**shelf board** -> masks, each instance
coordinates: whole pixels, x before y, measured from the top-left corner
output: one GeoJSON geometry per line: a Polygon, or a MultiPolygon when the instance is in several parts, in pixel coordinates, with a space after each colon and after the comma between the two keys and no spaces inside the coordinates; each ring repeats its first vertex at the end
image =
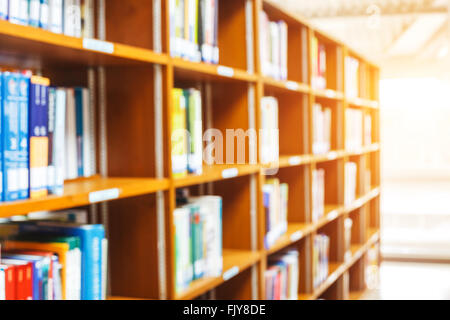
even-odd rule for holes
{"type": "Polygon", "coordinates": [[[170,188],[168,179],[134,178],[97,178],[83,179],[67,182],[64,187],[64,194],[60,196],[52,195],[42,198],[0,203],[0,218],[5,218],[17,215],[27,214],[31,212],[42,211],[50,211],[66,209],[81,206],[88,205],[91,203],[125,198],[143,195],[170,188]]]}
{"type": "Polygon", "coordinates": [[[270,77],[263,77],[263,81],[265,88],[281,93],[287,93],[291,92],[302,93],[306,93],[304,94],[310,93],[310,89],[309,85],[302,83],[293,81],[289,81],[277,80],[270,77]]]}
{"type": "Polygon", "coordinates": [[[110,296],[105,300],[114,301],[146,301],[155,300],[153,299],[148,299],[134,298],[130,297],[114,296],[110,296]]]}
{"type": "Polygon", "coordinates": [[[344,98],[344,94],[341,92],[329,89],[316,89],[312,88],[311,91],[314,96],[318,98],[322,98],[334,100],[341,100],[344,98]]]}
{"type": "Polygon", "coordinates": [[[376,101],[371,100],[367,99],[359,98],[346,98],[347,103],[351,106],[354,107],[364,108],[369,109],[379,109],[379,103],[376,101]]]}
{"type": "Polygon", "coordinates": [[[249,165],[214,165],[210,166],[204,165],[203,168],[203,173],[199,175],[195,175],[191,174],[186,176],[187,177],[175,178],[173,179],[175,188],[179,188],[211,182],[229,179],[237,177],[244,176],[256,173],[260,171],[259,165],[249,165]]]}
{"type": "Polygon", "coordinates": [[[370,192],[365,195],[360,197],[353,202],[349,205],[345,207],[345,213],[349,213],[360,208],[373,199],[380,195],[380,187],[374,187],[370,192]]]}
{"type": "Polygon", "coordinates": [[[331,161],[345,157],[349,153],[340,149],[339,151],[331,151],[327,153],[323,154],[319,154],[295,155],[280,155],[278,163],[276,163],[261,165],[263,169],[267,170],[270,169],[283,168],[299,166],[313,163],[317,163],[331,161]]]}
{"type": "Polygon", "coordinates": [[[194,62],[179,58],[170,58],[169,60],[174,68],[174,75],[175,79],[200,81],[204,80],[217,81],[236,81],[236,80],[248,82],[256,82],[258,78],[255,74],[251,74],[244,70],[218,65],[199,62],[194,62]]]}
{"type": "Polygon", "coordinates": [[[359,291],[351,291],[349,294],[349,300],[361,300],[362,296],[365,294],[366,290],[363,290],[359,291]]]}
{"type": "Polygon", "coordinates": [[[315,230],[312,224],[292,223],[288,224],[287,232],[276,241],[270,248],[266,250],[266,254],[269,255],[277,252],[302,239],[315,230]]]}
{"type": "Polygon", "coordinates": [[[325,207],[324,212],[325,210],[324,216],[320,218],[317,222],[314,223],[314,229],[317,230],[321,228],[334,221],[344,213],[344,207],[337,205],[325,205],[325,207]]]}
{"type": "Polygon", "coordinates": [[[359,156],[361,155],[379,151],[380,149],[380,144],[378,143],[372,143],[374,144],[364,146],[360,148],[355,150],[351,150],[345,151],[346,156],[359,156]]]}
{"type": "Polygon", "coordinates": [[[8,65],[13,67],[28,68],[39,68],[53,66],[62,67],[70,65],[77,66],[125,65],[138,65],[146,63],[152,63],[165,64],[167,61],[167,56],[163,54],[158,54],[153,51],[121,44],[108,42],[98,41],[92,47],[92,39],[77,38],[51,32],[38,28],[18,25],[5,21],[0,20],[0,42],[2,45],[0,48],[0,60],[3,65],[8,65]],[[113,47],[113,53],[108,53],[103,49],[99,49],[106,44],[113,47]]]}
{"type": "Polygon", "coordinates": [[[223,271],[222,277],[210,278],[205,278],[193,281],[189,287],[189,288],[182,292],[176,294],[176,300],[188,300],[193,299],[203,294],[236,276],[258,262],[261,257],[260,252],[242,250],[223,249],[223,271]]]}

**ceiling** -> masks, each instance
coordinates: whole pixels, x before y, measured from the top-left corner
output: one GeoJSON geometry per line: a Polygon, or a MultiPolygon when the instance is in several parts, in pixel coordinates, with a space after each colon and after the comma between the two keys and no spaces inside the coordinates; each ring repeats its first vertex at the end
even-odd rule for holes
{"type": "Polygon", "coordinates": [[[434,64],[450,63],[450,41],[449,10],[450,0],[270,0],[299,15],[304,17],[319,29],[329,33],[383,66],[399,66],[404,64],[405,68],[412,63],[416,65],[424,64],[428,66],[434,64]]]}

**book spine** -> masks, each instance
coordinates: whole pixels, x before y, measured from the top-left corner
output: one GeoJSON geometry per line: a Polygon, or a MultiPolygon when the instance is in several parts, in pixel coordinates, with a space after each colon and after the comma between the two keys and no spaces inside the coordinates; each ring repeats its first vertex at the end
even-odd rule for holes
{"type": "Polygon", "coordinates": [[[188,145],[189,143],[188,158],[188,173],[201,174],[202,172],[202,163],[203,151],[202,146],[203,142],[202,131],[202,108],[201,95],[200,91],[193,89],[185,91],[185,97],[187,102],[187,127],[189,134],[189,138],[188,145]]]}
{"type": "Polygon", "coordinates": [[[4,269],[0,267],[0,301],[2,301],[6,300],[5,291],[5,271],[4,269]]]}
{"type": "Polygon", "coordinates": [[[76,128],[76,136],[77,158],[77,177],[83,177],[84,175],[83,160],[84,156],[83,151],[84,148],[83,143],[84,130],[83,121],[83,88],[75,88],[75,106],[76,128]]]}
{"type": "Polygon", "coordinates": [[[20,80],[20,75],[7,72],[3,74],[3,86],[4,90],[3,99],[4,101],[2,110],[3,134],[3,170],[4,174],[3,179],[4,201],[13,201],[19,199],[19,126],[19,112],[20,96],[19,92],[20,80]]]}
{"type": "Polygon", "coordinates": [[[82,36],[85,38],[94,38],[94,0],[82,0],[81,3],[81,24],[82,36]]]}
{"type": "Polygon", "coordinates": [[[39,12],[40,10],[39,17],[39,27],[45,30],[48,30],[49,28],[49,0],[40,0],[40,5],[39,12]]]}
{"type": "Polygon", "coordinates": [[[8,20],[9,18],[9,0],[0,0],[0,20],[8,20]]]}
{"type": "Polygon", "coordinates": [[[5,271],[5,300],[15,300],[16,296],[16,285],[17,271],[15,267],[13,266],[8,266],[6,270],[5,271]]]}
{"type": "Polygon", "coordinates": [[[102,300],[106,300],[107,294],[108,271],[108,241],[106,238],[102,239],[102,266],[101,273],[102,279],[101,277],[102,284],[101,282],[102,294],[102,300]]]}
{"type": "Polygon", "coordinates": [[[35,27],[39,27],[40,19],[40,0],[29,0],[29,25],[35,27]]]}
{"type": "Polygon", "coordinates": [[[47,186],[46,186],[48,193],[52,193],[53,188],[55,188],[55,174],[54,151],[55,127],[56,123],[55,119],[56,115],[56,88],[49,88],[48,99],[48,153],[47,182],[47,186]]]}
{"type": "Polygon", "coordinates": [[[174,111],[172,121],[172,157],[173,173],[174,177],[182,177],[187,175],[187,160],[188,156],[187,152],[187,148],[186,115],[186,109],[187,105],[185,97],[182,89],[173,89],[173,101],[174,111]]]}
{"type": "Polygon", "coordinates": [[[69,36],[76,37],[81,37],[81,11],[80,0],[64,0],[64,34],[69,36]]]}
{"type": "Polygon", "coordinates": [[[29,106],[29,93],[30,77],[23,75],[19,75],[19,98],[18,123],[19,127],[18,132],[19,132],[18,141],[18,189],[18,199],[29,199],[29,143],[28,145],[29,137],[28,110],[29,106]]]}
{"type": "Polygon", "coordinates": [[[49,27],[52,32],[60,34],[64,32],[63,25],[63,0],[49,0],[49,27]]]}
{"type": "Polygon", "coordinates": [[[65,151],[65,179],[76,179],[78,176],[78,169],[77,162],[78,156],[76,124],[76,115],[75,96],[74,89],[68,88],[66,91],[66,109],[65,132],[65,145],[64,143],[65,151]]]}
{"type": "Polygon", "coordinates": [[[96,151],[94,146],[95,136],[95,130],[94,111],[91,106],[89,98],[90,94],[89,90],[83,87],[82,94],[82,124],[83,128],[82,143],[82,152],[83,156],[82,158],[83,162],[82,164],[84,177],[89,177],[95,174],[95,160],[94,155],[96,151]]]}
{"type": "Polygon", "coordinates": [[[3,130],[4,132],[3,125],[3,121],[2,117],[4,106],[4,99],[5,93],[4,95],[5,88],[4,81],[4,77],[2,72],[0,72],[0,202],[4,201],[4,195],[3,182],[4,176],[3,155],[3,130]]]}
{"type": "Polygon", "coordinates": [[[56,89],[55,120],[55,128],[53,150],[53,156],[52,156],[54,167],[54,185],[50,190],[52,194],[60,195],[63,193],[65,173],[66,153],[65,155],[66,115],[66,110],[67,94],[64,89],[56,89]]]}

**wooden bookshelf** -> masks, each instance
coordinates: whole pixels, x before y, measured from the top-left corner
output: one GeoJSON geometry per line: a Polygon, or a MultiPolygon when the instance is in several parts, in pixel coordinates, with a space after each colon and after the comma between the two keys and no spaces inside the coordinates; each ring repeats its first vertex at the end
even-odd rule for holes
{"type": "Polygon", "coordinates": [[[221,299],[263,299],[265,295],[264,273],[270,256],[290,248],[298,248],[300,255],[299,300],[320,298],[335,299],[360,297],[364,290],[365,256],[370,247],[380,241],[380,145],[378,87],[379,71],[377,66],[340,42],[313,27],[306,21],[265,0],[219,0],[219,65],[191,62],[170,56],[168,0],[107,0],[103,6],[96,5],[96,41],[74,38],[0,21],[0,66],[10,68],[30,68],[52,78],[52,85],[71,86],[89,86],[94,95],[97,118],[97,153],[99,177],[67,182],[62,196],[0,204],[0,218],[44,210],[57,210],[85,206],[106,226],[109,240],[109,296],[111,300],[126,299],[194,299],[204,295],[221,299]],[[280,160],[276,165],[246,164],[204,166],[204,174],[178,178],[173,177],[170,153],[171,145],[172,87],[196,86],[210,92],[210,125],[223,131],[228,128],[259,129],[259,104],[263,96],[274,96],[279,100],[280,160]],[[197,280],[184,292],[175,291],[175,231],[173,217],[176,189],[185,187],[198,194],[212,193],[223,197],[223,250],[224,271],[221,277],[197,280]],[[288,80],[282,81],[261,75],[259,47],[259,10],[264,10],[271,20],[284,19],[288,25],[288,80]],[[262,201],[262,189],[268,169],[279,169],[275,176],[289,185],[288,231],[269,248],[264,247],[265,216],[262,201]],[[345,150],[345,112],[346,108],[358,108],[372,117],[372,141],[358,150],[345,150]],[[312,154],[312,106],[317,101],[332,109],[332,151],[322,155],[312,154]],[[314,289],[312,279],[312,237],[321,232],[331,236],[329,275],[325,282],[314,289]],[[311,87],[311,40],[314,35],[326,44],[327,58],[327,88],[319,90],[311,87]],[[326,215],[316,223],[311,220],[311,173],[318,167],[326,171],[326,215]],[[370,188],[364,187],[366,178],[358,174],[358,197],[353,203],[344,205],[344,166],[347,161],[357,161],[359,171],[370,170],[370,188]],[[361,66],[359,97],[346,98],[344,61],[347,55],[357,58],[361,66]],[[344,259],[344,219],[353,216],[351,258],[344,259]],[[342,285],[344,277],[350,275],[350,286],[342,285]]]}

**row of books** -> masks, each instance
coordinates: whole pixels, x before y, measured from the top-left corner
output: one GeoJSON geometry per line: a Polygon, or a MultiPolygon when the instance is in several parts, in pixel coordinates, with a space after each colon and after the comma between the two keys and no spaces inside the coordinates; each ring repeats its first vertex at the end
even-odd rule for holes
{"type": "Polygon", "coordinates": [[[219,61],[218,35],[218,14],[219,0],[169,0],[170,24],[170,51],[172,56],[177,57],[181,57],[196,62],[202,61],[217,64],[219,61]]]}
{"type": "Polygon", "coordinates": [[[365,257],[365,266],[366,264],[365,273],[365,279],[366,285],[368,289],[376,289],[378,285],[379,281],[379,251],[380,253],[379,242],[370,247],[365,257]]]}
{"type": "Polygon", "coordinates": [[[312,200],[313,198],[312,207],[312,222],[316,222],[325,215],[325,169],[317,169],[313,170],[312,177],[312,200]]]}
{"type": "Polygon", "coordinates": [[[90,105],[89,90],[85,88],[50,88],[50,79],[34,76],[25,71],[21,73],[15,72],[6,72],[0,73],[0,100],[2,127],[1,136],[1,147],[2,197],[2,201],[11,201],[45,196],[49,193],[54,194],[62,194],[64,179],[72,179],[91,176],[95,174],[95,164],[94,113],[90,105]]]}
{"type": "Polygon", "coordinates": [[[0,0],[0,19],[9,21],[16,24],[36,27],[56,33],[76,37],[82,37],[93,38],[93,10],[94,0],[0,0]]]}
{"type": "Polygon", "coordinates": [[[222,247],[222,198],[217,196],[212,196],[190,197],[187,195],[177,195],[177,203],[184,203],[174,210],[174,217],[176,234],[175,239],[175,248],[176,290],[179,292],[187,288],[193,281],[206,277],[218,277],[222,275],[223,268],[222,247]]]}
{"type": "Polygon", "coordinates": [[[358,109],[348,108],[346,111],[346,149],[350,151],[360,149],[363,145],[363,111],[358,109]]]}
{"type": "Polygon", "coordinates": [[[196,89],[180,89],[176,88],[172,90],[173,111],[172,124],[172,163],[173,173],[175,177],[180,177],[185,176],[189,173],[198,174],[202,174],[203,156],[202,101],[201,92],[196,89]]]}
{"type": "Polygon", "coordinates": [[[360,65],[359,60],[348,55],[345,59],[345,86],[346,96],[349,98],[356,98],[360,96],[360,65]]]}
{"type": "Polygon", "coordinates": [[[298,300],[299,268],[299,253],[295,249],[282,254],[269,257],[269,266],[265,273],[266,295],[266,300],[298,300]]]}
{"type": "Polygon", "coordinates": [[[329,254],[330,238],[326,235],[322,234],[318,234],[314,237],[313,244],[313,281],[314,287],[318,287],[327,279],[329,272],[329,254]]]}
{"type": "Polygon", "coordinates": [[[107,242],[103,226],[69,222],[72,214],[61,212],[57,221],[47,220],[32,220],[21,222],[12,222],[0,224],[0,232],[3,238],[0,265],[0,300],[98,300],[105,299],[106,294],[107,264],[107,242]]]}
{"type": "Polygon", "coordinates": [[[265,244],[266,248],[270,248],[278,238],[282,236],[287,230],[288,206],[289,185],[285,183],[280,183],[279,179],[268,179],[263,186],[263,199],[266,221],[266,227],[265,244]]]}
{"type": "Polygon", "coordinates": [[[265,76],[269,76],[281,80],[287,80],[288,76],[288,25],[283,21],[270,21],[267,15],[264,11],[260,11],[260,46],[261,64],[262,72],[265,76]]]}
{"type": "Polygon", "coordinates": [[[278,125],[279,117],[279,111],[278,100],[274,97],[263,97],[261,100],[261,113],[260,152],[260,157],[261,163],[265,164],[270,163],[274,163],[278,162],[279,158],[279,123],[278,125]]]}
{"type": "Polygon", "coordinates": [[[326,48],[324,44],[319,42],[318,38],[314,35],[312,38],[311,48],[312,62],[311,66],[312,74],[312,87],[316,89],[326,89],[327,85],[326,80],[326,48]]]}
{"type": "Polygon", "coordinates": [[[344,177],[345,181],[344,196],[345,205],[349,205],[353,202],[355,201],[357,192],[357,164],[354,162],[346,162],[344,171],[345,169],[344,177]]]}
{"type": "Polygon", "coordinates": [[[320,104],[315,103],[313,107],[313,123],[314,121],[313,130],[313,154],[323,154],[329,152],[331,148],[331,121],[332,115],[331,108],[324,107],[320,104]]]}

